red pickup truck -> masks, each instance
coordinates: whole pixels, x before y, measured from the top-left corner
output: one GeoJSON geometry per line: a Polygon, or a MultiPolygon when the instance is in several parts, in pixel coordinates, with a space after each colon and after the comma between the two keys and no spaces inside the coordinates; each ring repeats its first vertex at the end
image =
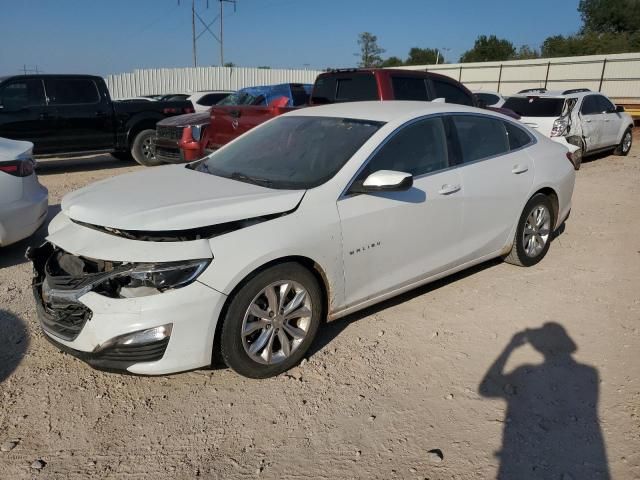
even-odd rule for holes
{"type": "MultiPolygon", "coordinates": [[[[346,69],[329,71],[318,76],[315,82],[308,105],[317,105],[340,102],[376,100],[403,100],[426,101],[442,98],[447,102],[473,106],[475,102],[473,94],[460,83],[448,77],[430,72],[398,69],[346,69]]],[[[285,107],[277,103],[277,99],[267,106],[247,105],[215,106],[211,109],[209,119],[202,118],[190,125],[183,125],[182,131],[171,140],[181,149],[180,155],[164,160],[172,163],[196,160],[204,156],[209,151],[219,148],[245,132],[274,117],[290,111],[292,107],[285,107]]],[[[159,132],[165,122],[160,122],[157,127],[159,132]]]]}

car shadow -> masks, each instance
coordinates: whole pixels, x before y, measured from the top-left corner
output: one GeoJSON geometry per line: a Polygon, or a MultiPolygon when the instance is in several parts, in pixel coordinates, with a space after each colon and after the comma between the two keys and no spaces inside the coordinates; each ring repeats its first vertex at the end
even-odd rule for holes
{"type": "Polygon", "coordinates": [[[502,260],[498,258],[480,264],[414,289],[351,314],[339,319],[327,322],[319,330],[316,338],[309,350],[308,356],[312,356],[320,351],[330,343],[343,331],[350,325],[362,319],[373,315],[381,311],[395,306],[431,292],[502,263],[502,260]]]}
{"type": "Polygon", "coordinates": [[[604,441],[598,415],[599,379],[598,370],[589,365],[579,363],[572,355],[579,349],[561,324],[551,322],[534,329],[527,329],[514,335],[511,340],[489,368],[478,388],[480,395],[489,398],[498,398],[507,402],[503,431],[502,449],[493,455],[500,461],[497,479],[513,479],[565,478],[570,479],[609,479],[610,475],[604,441]],[[507,373],[505,367],[512,352],[528,343],[545,358],[542,363],[522,365],[507,373]]]}
{"type": "Polygon", "coordinates": [[[0,308],[0,384],[6,380],[15,370],[23,358],[28,348],[29,342],[29,335],[25,324],[20,318],[8,311],[0,308]]]}
{"type": "Polygon", "coordinates": [[[4,247],[0,247],[0,269],[21,264],[26,262],[25,253],[28,247],[41,245],[44,241],[47,235],[47,227],[52,218],[60,212],[61,208],[60,204],[55,204],[48,207],[47,217],[41,227],[31,236],[14,244],[4,247]]]}
{"type": "Polygon", "coordinates": [[[582,164],[585,164],[600,160],[614,155],[612,150],[606,150],[608,151],[599,152],[582,158],[582,164]]]}
{"type": "Polygon", "coordinates": [[[108,154],[101,154],[92,156],[48,159],[38,159],[36,169],[38,176],[43,176],[64,173],[95,171],[107,169],[121,169],[133,167],[138,165],[134,160],[119,160],[108,154]]]}

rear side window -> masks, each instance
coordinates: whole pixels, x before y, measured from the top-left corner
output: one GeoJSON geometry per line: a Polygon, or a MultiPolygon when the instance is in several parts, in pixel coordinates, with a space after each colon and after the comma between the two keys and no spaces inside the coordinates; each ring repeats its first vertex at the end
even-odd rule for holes
{"type": "Polygon", "coordinates": [[[441,170],[449,166],[446,135],[442,118],[431,118],[416,122],[404,127],[390,138],[370,161],[358,179],[363,180],[370,174],[380,170],[391,170],[409,173],[416,176],[441,170]]]}
{"type": "Polygon", "coordinates": [[[225,98],[230,95],[227,93],[210,93],[212,94],[207,94],[201,97],[196,103],[203,106],[211,106],[218,103],[221,100],[225,98]]]}
{"type": "Polygon", "coordinates": [[[425,79],[416,77],[406,77],[392,76],[392,86],[395,100],[404,100],[429,101],[425,79]]]}
{"type": "Polygon", "coordinates": [[[369,73],[361,73],[347,76],[343,75],[339,76],[320,76],[315,82],[312,95],[312,102],[318,104],[324,104],[338,102],[377,100],[379,96],[377,86],[377,82],[374,75],[369,73]]]}
{"type": "Polygon", "coordinates": [[[436,98],[444,98],[447,103],[452,103],[472,106],[474,105],[473,98],[465,91],[452,83],[438,79],[431,79],[434,89],[436,98]]]}
{"type": "Polygon", "coordinates": [[[78,104],[94,104],[100,102],[100,98],[99,93],[94,81],[90,79],[72,78],[73,79],[61,78],[45,79],[45,86],[49,104],[57,105],[78,104]]]}
{"type": "Polygon", "coordinates": [[[37,79],[26,79],[24,80],[14,81],[5,85],[0,88],[0,103],[5,111],[14,111],[31,106],[43,105],[45,101],[44,91],[41,80],[37,79]]]}
{"type": "Polygon", "coordinates": [[[500,120],[482,116],[460,115],[456,115],[452,117],[456,130],[463,163],[467,163],[486,158],[507,153],[510,149],[505,127],[504,123],[500,120]]]}
{"type": "Polygon", "coordinates": [[[528,97],[512,97],[508,98],[502,108],[509,109],[521,116],[528,117],[559,117],[562,113],[564,102],[564,98],[550,98],[532,96],[528,97]]]}
{"type": "Polygon", "coordinates": [[[530,135],[522,129],[508,122],[504,122],[508,138],[510,150],[516,150],[525,146],[532,142],[530,135]]]}

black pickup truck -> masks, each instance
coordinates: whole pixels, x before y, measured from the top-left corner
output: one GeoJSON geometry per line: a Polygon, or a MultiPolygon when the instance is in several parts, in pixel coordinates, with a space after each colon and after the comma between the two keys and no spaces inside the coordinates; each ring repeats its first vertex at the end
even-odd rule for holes
{"type": "Polygon", "coordinates": [[[133,158],[140,164],[149,165],[157,163],[150,148],[152,138],[155,134],[155,125],[158,121],[170,116],[194,112],[190,101],[133,101],[121,102],[111,100],[105,81],[101,77],[86,75],[38,75],[0,76],[0,137],[33,142],[35,156],[74,155],[108,152],[121,160],[133,158]]]}

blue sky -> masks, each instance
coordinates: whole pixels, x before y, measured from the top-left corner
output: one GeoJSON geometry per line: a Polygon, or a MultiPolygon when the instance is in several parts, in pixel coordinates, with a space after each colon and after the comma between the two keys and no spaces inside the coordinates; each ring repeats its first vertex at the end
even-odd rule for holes
{"type": "MultiPolygon", "coordinates": [[[[319,68],[353,66],[357,61],[357,34],[367,30],[377,35],[379,45],[387,50],[384,56],[405,57],[412,46],[448,49],[445,53],[448,61],[455,62],[480,34],[492,34],[509,39],[517,46],[524,44],[538,47],[548,35],[575,33],[581,24],[577,6],[579,0],[454,0],[238,0],[236,13],[228,3],[225,7],[225,60],[241,66],[269,65],[274,68],[319,68]]],[[[0,74],[16,73],[26,64],[49,73],[89,73],[105,75],[141,68],[191,66],[191,0],[154,0],[0,0],[0,74]]],[[[217,65],[219,61],[219,45],[207,32],[198,41],[198,65],[217,65]]],[[[217,0],[200,0],[196,0],[196,10],[208,23],[220,12],[217,0]]],[[[211,28],[217,33],[220,24],[216,22],[211,28]]],[[[202,27],[197,19],[197,33],[202,27]]]]}

